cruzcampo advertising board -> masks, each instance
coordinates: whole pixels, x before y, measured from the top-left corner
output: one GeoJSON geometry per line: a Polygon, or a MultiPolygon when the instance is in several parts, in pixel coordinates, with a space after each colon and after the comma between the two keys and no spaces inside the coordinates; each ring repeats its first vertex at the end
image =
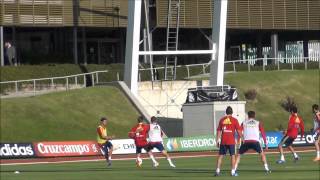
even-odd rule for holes
{"type": "Polygon", "coordinates": [[[202,151],[213,150],[217,150],[218,148],[216,147],[215,138],[214,136],[196,136],[194,137],[190,137],[182,138],[184,137],[174,138],[168,138],[164,139],[164,145],[167,150],[167,151],[171,152],[178,151],[202,151]]]}

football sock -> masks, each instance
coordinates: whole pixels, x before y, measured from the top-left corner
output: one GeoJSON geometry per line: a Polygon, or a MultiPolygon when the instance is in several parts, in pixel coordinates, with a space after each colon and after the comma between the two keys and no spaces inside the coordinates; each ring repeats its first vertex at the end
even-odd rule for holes
{"type": "Polygon", "coordinates": [[[281,153],[280,160],[285,161],[284,155],[282,154],[281,153]]]}
{"type": "Polygon", "coordinates": [[[231,172],[231,174],[234,174],[235,173],[235,169],[232,169],[231,172]]]}
{"type": "Polygon", "coordinates": [[[293,152],[294,158],[298,158],[298,156],[295,152],[294,154],[293,152]]]}
{"type": "Polygon", "coordinates": [[[143,160],[139,157],[137,157],[138,162],[139,161],[141,161],[143,160]]]}
{"type": "Polygon", "coordinates": [[[220,169],[218,167],[216,170],[216,173],[220,173],[220,169]]]}
{"type": "Polygon", "coordinates": [[[265,170],[268,171],[269,171],[268,164],[264,164],[265,170]]]}
{"type": "Polygon", "coordinates": [[[320,158],[320,151],[317,151],[317,158],[320,158]]]}
{"type": "Polygon", "coordinates": [[[167,161],[170,163],[168,164],[173,164],[170,158],[167,158],[167,161]]]}
{"type": "Polygon", "coordinates": [[[153,163],[157,163],[157,162],[152,154],[151,156],[150,154],[150,157],[153,162],[153,163]]]}

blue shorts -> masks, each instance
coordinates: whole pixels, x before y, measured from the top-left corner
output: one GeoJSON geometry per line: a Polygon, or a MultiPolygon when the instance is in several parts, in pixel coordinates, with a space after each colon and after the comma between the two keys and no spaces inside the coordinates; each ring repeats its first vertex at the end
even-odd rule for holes
{"type": "Polygon", "coordinates": [[[227,151],[229,151],[230,156],[235,155],[235,145],[220,145],[219,154],[220,155],[226,155],[227,151]]]}
{"type": "Polygon", "coordinates": [[[101,148],[105,156],[109,156],[108,155],[109,148],[110,150],[113,146],[111,142],[109,141],[105,142],[107,143],[102,144],[101,148]]]}
{"type": "Polygon", "coordinates": [[[256,151],[256,152],[260,154],[262,151],[262,150],[261,146],[259,142],[248,142],[246,143],[245,143],[241,145],[239,150],[239,154],[243,154],[250,149],[252,149],[256,151]]]}
{"type": "Polygon", "coordinates": [[[148,143],[148,145],[140,147],[136,146],[136,154],[140,154],[142,151],[143,148],[146,152],[148,152],[152,150],[152,148],[148,143]]]}
{"type": "Polygon", "coordinates": [[[286,145],[284,146],[288,146],[292,145],[292,144],[295,139],[288,136],[285,136],[281,139],[280,144],[282,147],[284,143],[286,145]]]}
{"type": "Polygon", "coordinates": [[[315,136],[315,141],[319,140],[320,138],[320,133],[316,133],[315,136]]]}
{"type": "Polygon", "coordinates": [[[161,152],[165,150],[165,149],[162,143],[151,143],[150,145],[152,149],[155,148],[161,152]]]}

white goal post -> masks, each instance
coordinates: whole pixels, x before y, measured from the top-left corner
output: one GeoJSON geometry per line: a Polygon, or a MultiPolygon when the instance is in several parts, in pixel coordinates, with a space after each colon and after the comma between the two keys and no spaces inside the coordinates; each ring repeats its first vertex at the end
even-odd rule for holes
{"type": "Polygon", "coordinates": [[[166,51],[139,51],[140,40],[141,12],[142,0],[128,0],[128,20],[126,42],[125,67],[124,81],[135,96],[138,92],[138,72],[139,56],[144,55],[180,55],[203,54],[211,54],[212,61],[210,71],[210,85],[223,85],[224,67],[225,46],[226,30],[227,12],[227,8],[228,0],[212,0],[214,5],[211,8],[213,13],[212,24],[212,43],[211,41],[212,49],[210,50],[188,50],[166,51]]]}

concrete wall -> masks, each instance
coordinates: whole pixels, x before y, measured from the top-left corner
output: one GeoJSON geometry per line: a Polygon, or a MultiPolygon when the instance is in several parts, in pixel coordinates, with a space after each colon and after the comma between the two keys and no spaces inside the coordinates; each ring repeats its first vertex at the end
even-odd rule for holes
{"type": "Polygon", "coordinates": [[[139,82],[138,94],[138,98],[140,102],[150,115],[154,115],[164,117],[177,118],[182,119],[183,115],[181,109],[186,100],[188,88],[193,88],[197,86],[209,86],[209,80],[205,80],[203,81],[170,81],[148,82],[139,82]]]}
{"type": "Polygon", "coordinates": [[[193,136],[202,135],[215,134],[220,118],[225,115],[225,110],[227,106],[231,106],[233,109],[233,116],[238,119],[240,124],[245,118],[245,107],[246,101],[225,101],[223,102],[215,102],[197,103],[183,104],[183,136],[193,136]]]}
{"type": "Polygon", "coordinates": [[[183,121],[182,119],[170,118],[158,118],[158,122],[162,129],[165,133],[167,137],[182,137],[183,135],[183,121]]]}

